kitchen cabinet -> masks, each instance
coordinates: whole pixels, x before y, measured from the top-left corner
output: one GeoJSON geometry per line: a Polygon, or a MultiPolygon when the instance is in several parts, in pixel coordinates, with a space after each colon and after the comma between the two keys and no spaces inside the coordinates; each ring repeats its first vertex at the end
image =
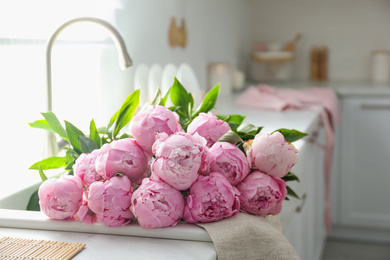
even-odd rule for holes
{"type": "Polygon", "coordinates": [[[325,130],[321,123],[320,114],[314,111],[306,111],[288,110],[280,112],[246,107],[236,106],[234,101],[238,97],[233,95],[229,96],[222,96],[218,101],[216,106],[222,114],[236,114],[247,115],[244,122],[253,124],[257,126],[264,126],[262,132],[269,133],[277,129],[282,128],[295,129],[309,134],[306,138],[293,143],[299,151],[298,154],[299,160],[297,164],[290,170],[299,177],[300,182],[289,182],[288,184],[302,199],[300,200],[292,198],[288,201],[284,201],[282,210],[279,216],[281,221],[284,235],[293,246],[302,260],[320,260],[326,237],[324,214],[325,207],[324,166],[324,152],[316,143],[325,143],[325,130]]]}
{"type": "Polygon", "coordinates": [[[287,213],[287,209],[293,207],[293,212],[289,213],[292,215],[290,222],[284,230],[284,234],[296,250],[302,260],[321,259],[322,251],[324,247],[326,236],[324,213],[325,205],[325,196],[323,168],[323,150],[316,145],[317,142],[324,143],[324,130],[322,126],[321,128],[315,131],[306,139],[306,143],[299,152],[299,162],[292,170],[300,179],[300,183],[288,183],[300,196],[301,200],[292,199],[286,202],[282,214],[287,213]]]}
{"type": "Polygon", "coordinates": [[[336,153],[338,162],[337,166],[333,173],[333,179],[334,227],[331,235],[338,237],[375,240],[390,241],[390,158],[390,96],[383,95],[369,96],[341,96],[340,101],[342,116],[342,123],[339,130],[337,149],[336,153]]]}

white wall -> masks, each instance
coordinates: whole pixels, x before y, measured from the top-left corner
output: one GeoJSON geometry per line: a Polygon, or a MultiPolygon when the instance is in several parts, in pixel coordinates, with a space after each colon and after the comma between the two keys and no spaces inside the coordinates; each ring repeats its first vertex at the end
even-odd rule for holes
{"type": "Polygon", "coordinates": [[[123,34],[131,56],[136,64],[145,63],[149,65],[156,62],[163,64],[171,62],[177,65],[183,62],[189,63],[194,69],[199,78],[201,85],[205,88],[206,80],[206,67],[209,62],[223,61],[232,63],[232,65],[241,69],[244,63],[243,59],[248,52],[250,46],[249,42],[250,34],[248,26],[249,22],[249,2],[236,0],[146,0],[142,1],[136,0],[126,0],[115,12],[115,24],[123,34]],[[171,48],[168,43],[168,32],[171,20],[174,15],[179,22],[182,17],[186,19],[188,38],[188,44],[186,48],[171,48]]]}
{"type": "MultiPolygon", "coordinates": [[[[249,9],[249,1],[231,0],[115,0],[110,3],[102,2],[104,8],[89,9],[84,7],[85,11],[78,11],[77,16],[92,15],[106,20],[115,26],[123,37],[130,55],[133,61],[133,66],[121,72],[117,64],[117,54],[113,47],[103,54],[105,60],[99,73],[102,81],[105,85],[102,89],[104,100],[102,100],[105,114],[104,121],[109,120],[110,116],[115,112],[128,94],[133,90],[134,72],[138,65],[143,64],[150,66],[154,63],[158,63],[163,66],[168,63],[173,63],[177,66],[182,63],[187,63],[193,68],[202,89],[207,91],[207,64],[213,62],[229,62],[233,68],[245,70],[245,61],[250,50],[249,9]],[[168,34],[172,16],[177,18],[178,24],[185,17],[188,36],[187,48],[175,47],[169,47],[168,34]]],[[[54,66],[66,68],[70,75],[78,74],[75,67],[63,67],[70,62],[79,62],[77,57],[64,58],[54,66]]],[[[56,75],[52,77],[58,84],[62,84],[59,89],[76,84],[66,75],[56,75]]],[[[61,18],[63,22],[70,19],[69,15],[61,18]]],[[[59,104],[62,100],[53,100],[53,104],[59,104]]],[[[62,9],[55,7],[54,11],[58,13],[62,9]]],[[[73,29],[81,25],[72,25],[73,29]]],[[[54,54],[54,49],[52,55],[61,56],[61,54],[54,54]]],[[[91,84],[96,86],[96,82],[91,84]]]]}
{"type": "Polygon", "coordinates": [[[268,42],[274,42],[278,41],[285,42],[291,40],[296,33],[302,33],[303,37],[298,47],[298,55],[295,65],[295,77],[301,79],[308,79],[310,59],[309,52],[311,47],[322,45],[327,46],[330,52],[329,63],[329,78],[336,80],[356,80],[369,78],[370,54],[372,50],[390,49],[390,1],[386,0],[296,0],[251,0],[251,29],[252,41],[258,40],[268,42]]]}

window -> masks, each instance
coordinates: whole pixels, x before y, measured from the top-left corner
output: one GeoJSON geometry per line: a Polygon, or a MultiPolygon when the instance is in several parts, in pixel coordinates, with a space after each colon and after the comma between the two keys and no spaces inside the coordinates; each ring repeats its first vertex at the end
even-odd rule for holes
{"type": "MultiPolygon", "coordinates": [[[[74,18],[84,16],[93,16],[108,20],[116,5],[111,1],[57,1],[41,0],[35,1],[17,0],[0,3],[0,85],[2,92],[0,96],[0,118],[1,122],[0,133],[2,146],[0,159],[1,167],[0,197],[34,183],[40,180],[37,171],[27,170],[34,162],[43,159],[43,152],[45,131],[31,128],[27,123],[44,118],[39,114],[46,111],[46,89],[45,46],[46,41],[55,30],[63,23],[74,18]]],[[[123,81],[124,75],[120,70],[118,66],[116,50],[106,31],[95,24],[73,24],[65,29],[58,38],[52,52],[53,110],[61,120],[68,120],[87,132],[90,119],[94,118],[98,126],[104,125],[115,107],[110,110],[104,109],[110,106],[111,93],[109,83],[113,77],[123,81]]]]}

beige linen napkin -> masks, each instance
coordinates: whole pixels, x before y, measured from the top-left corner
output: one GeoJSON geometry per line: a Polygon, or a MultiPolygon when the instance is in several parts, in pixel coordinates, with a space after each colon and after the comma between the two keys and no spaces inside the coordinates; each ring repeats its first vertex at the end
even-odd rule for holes
{"type": "Polygon", "coordinates": [[[197,223],[197,225],[206,229],[213,241],[218,256],[218,260],[238,260],[242,259],[271,260],[299,260],[299,257],[293,247],[284,236],[281,230],[281,224],[278,216],[261,217],[239,212],[236,216],[223,220],[210,223],[197,223]]]}

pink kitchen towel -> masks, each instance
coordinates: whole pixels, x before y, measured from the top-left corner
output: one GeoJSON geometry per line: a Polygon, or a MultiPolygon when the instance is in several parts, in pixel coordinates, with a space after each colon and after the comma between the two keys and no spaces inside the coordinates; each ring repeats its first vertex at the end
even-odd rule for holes
{"type": "Polygon", "coordinates": [[[281,111],[286,109],[307,110],[311,110],[318,111],[324,124],[326,133],[326,144],[322,147],[325,149],[324,162],[325,185],[326,193],[326,208],[325,213],[326,227],[329,233],[331,227],[332,221],[331,217],[330,180],[332,162],[334,146],[334,137],[335,129],[340,120],[339,107],[338,99],[336,94],[332,89],[316,87],[297,89],[277,88],[262,84],[264,85],[254,86],[249,88],[240,95],[235,101],[238,106],[247,106],[255,108],[281,111]]]}

